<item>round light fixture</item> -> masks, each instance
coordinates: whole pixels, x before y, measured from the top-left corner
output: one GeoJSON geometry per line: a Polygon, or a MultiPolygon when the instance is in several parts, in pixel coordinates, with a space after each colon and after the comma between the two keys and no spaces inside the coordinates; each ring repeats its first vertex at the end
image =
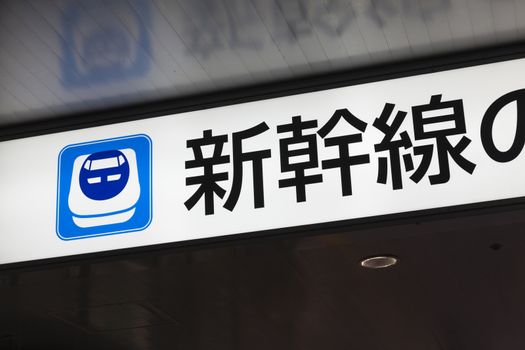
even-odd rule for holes
{"type": "Polygon", "coordinates": [[[392,256],[374,256],[362,260],[360,263],[361,266],[366,268],[373,269],[380,269],[389,267],[394,265],[397,264],[398,260],[396,257],[392,256]]]}

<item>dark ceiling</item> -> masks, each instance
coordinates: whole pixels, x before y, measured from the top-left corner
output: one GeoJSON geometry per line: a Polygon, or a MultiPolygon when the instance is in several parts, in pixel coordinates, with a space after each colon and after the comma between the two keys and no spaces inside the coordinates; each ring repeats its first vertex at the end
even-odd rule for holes
{"type": "Polygon", "coordinates": [[[252,349],[439,350],[460,349],[464,350],[525,349],[525,305],[522,301],[525,290],[525,265],[522,260],[525,247],[525,205],[513,208],[477,211],[339,229],[334,232],[313,232],[277,238],[264,238],[189,249],[168,249],[101,260],[84,260],[0,272],[0,343],[7,349],[252,349]],[[382,270],[367,270],[358,265],[361,258],[380,253],[397,255],[401,261],[396,265],[382,270]]]}

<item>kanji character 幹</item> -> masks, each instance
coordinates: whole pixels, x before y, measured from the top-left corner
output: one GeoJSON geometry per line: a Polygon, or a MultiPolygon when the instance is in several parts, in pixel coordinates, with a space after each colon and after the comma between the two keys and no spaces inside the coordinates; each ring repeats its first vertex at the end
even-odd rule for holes
{"type": "Polygon", "coordinates": [[[348,109],[338,109],[323,127],[319,129],[318,133],[324,140],[325,146],[330,147],[337,146],[339,151],[339,157],[322,161],[322,169],[328,169],[339,168],[341,177],[342,195],[347,196],[352,195],[351,166],[368,163],[370,162],[369,155],[365,154],[350,156],[349,151],[349,144],[356,143],[362,141],[362,133],[366,130],[367,124],[356,117],[348,109]],[[342,118],[350,125],[357,129],[361,133],[332,137],[326,137],[335,127],[342,118]]]}
{"type": "Polygon", "coordinates": [[[317,120],[302,121],[300,116],[293,116],[292,123],[277,126],[277,133],[286,133],[291,132],[292,136],[280,140],[280,163],[282,172],[294,172],[294,175],[290,178],[279,180],[279,188],[290,187],[296,187],[296,198],[297,202],[302,202],[306,201],[306,185],[322,182],[322,174],[305,175],[305,169],[313,169],[318,167],[318,155],[316,134],[303,135],[303,130],[317,128],[317,120]],[[294,162],[293,158],[299,156],[306,156],[307,160],[294,162]],[[302,146],[306,143],[305,147],[302,146]]]}

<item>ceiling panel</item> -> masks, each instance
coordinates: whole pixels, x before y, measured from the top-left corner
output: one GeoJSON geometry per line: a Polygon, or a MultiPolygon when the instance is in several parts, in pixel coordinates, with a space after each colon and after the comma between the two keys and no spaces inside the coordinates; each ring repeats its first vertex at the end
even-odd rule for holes
{"type": "Polygon", "coordinates": [[[382,63],[517,41],[525,38],[525,4],[519,0],[267,0],[111,0],[0,0],[0,127],[122,106],[129,104],[195,95],[225,89],[362,67],[382,63]]]}

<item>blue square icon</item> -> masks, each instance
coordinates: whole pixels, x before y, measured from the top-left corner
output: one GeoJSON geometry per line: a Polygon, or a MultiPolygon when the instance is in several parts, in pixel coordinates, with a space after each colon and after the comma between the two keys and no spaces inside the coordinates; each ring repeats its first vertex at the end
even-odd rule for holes
{"type": "Polygon", "coordinates": [[[152,216],[151,155],[152,141],[146,134],[129,136],[69,145],[60,152],[58,162],[58,175],[56,229],[58,236],[64,240],[70,240],[144,230],[150,224],[152,216]]]}

